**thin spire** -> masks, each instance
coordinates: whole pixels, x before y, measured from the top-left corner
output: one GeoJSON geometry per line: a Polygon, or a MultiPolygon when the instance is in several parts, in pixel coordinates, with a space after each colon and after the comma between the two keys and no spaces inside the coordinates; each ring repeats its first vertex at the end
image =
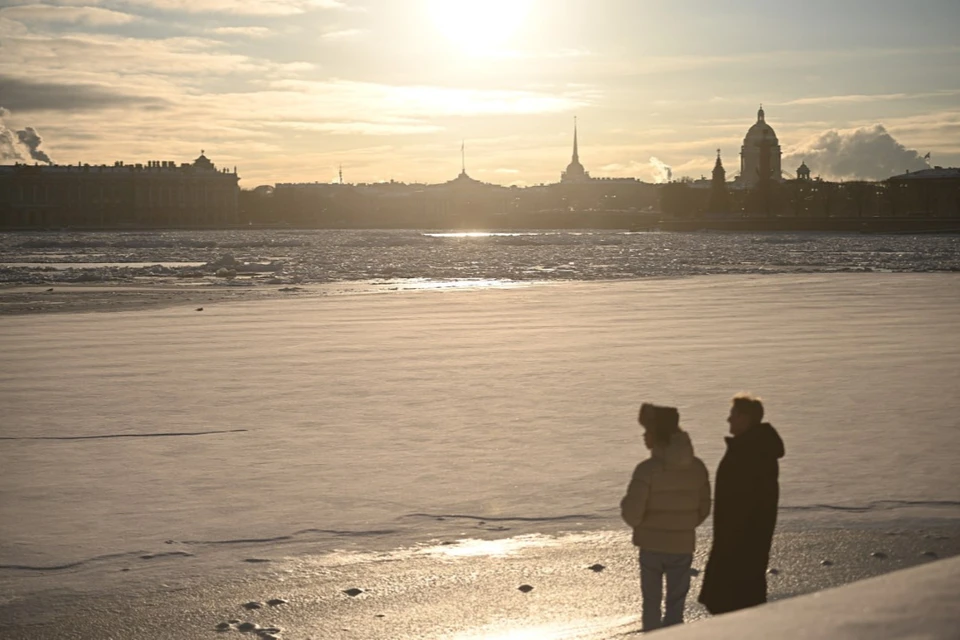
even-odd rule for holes
{"type": "Polygon", "coordinates": [[[574,116],[574,134],[573,149],[572,162],[575,164],[579,162],[578,151],[577,123],[577,118],[578,117],[574,116]]]}
{"type": "Polygon", "coordinates": [[[461,148],[462,164],[462,175],[466,175],[465,166],[465,142],[466,141],[462,140],[461,148]]]}
{"type": "Polygon", "coordinates": [[[343,183],[343,176],[342,165],[343,164],[339,165],[339,184],[342,185],[343,183]]]}

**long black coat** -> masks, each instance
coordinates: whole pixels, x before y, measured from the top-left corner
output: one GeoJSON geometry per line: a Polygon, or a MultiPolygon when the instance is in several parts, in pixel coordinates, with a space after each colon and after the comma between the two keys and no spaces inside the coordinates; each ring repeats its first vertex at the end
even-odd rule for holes
{"type": "Polygon", "coordinates": [[[713,544],[705,571],[699,600],[713,614],[724,613],[765,603],[767,596],[766,571],[776,522],[779,496],[778,461],[785,453],[783,441],[771,425],[764,423],[753,427],[736,437],[727,437],[727,450],[717,469],[715,484],[713,544]]]}

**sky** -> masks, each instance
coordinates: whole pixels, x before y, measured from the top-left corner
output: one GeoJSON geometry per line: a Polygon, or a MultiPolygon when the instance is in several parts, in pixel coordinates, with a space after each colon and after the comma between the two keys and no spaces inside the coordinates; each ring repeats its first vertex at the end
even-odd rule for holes
{"type": "Polygon", "coordinates": [[[929,165],[960,166],[960,3],[955,0],[808,0],[801,2],[652,2],[637,0],[0,0],[0,154],[4,163],[49,159],[60,164],[194,160],[202,150],[219,167],[237,167],[243,188],[282,182],[334,182],[342,165],[344,182],[444,182],[460,173],[462,144],[470,176],[490,183],[526,185],[556,182],[570,160],[574,119],[578,122],[581,163],[595,177],[634,177],[647,181],[709,175],[719,148],[730,179],[739,172],[739,149],[761,103],[782,147],[784,170],[792,174],[802,160],[824,179],[879,179],[929,165]]]}

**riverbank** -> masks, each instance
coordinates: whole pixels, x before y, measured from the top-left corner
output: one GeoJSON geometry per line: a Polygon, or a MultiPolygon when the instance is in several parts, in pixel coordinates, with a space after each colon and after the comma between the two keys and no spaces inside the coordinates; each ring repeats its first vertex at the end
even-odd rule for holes
{"type": "Polygon", "coordinates": [[[656,221],[651,221],[634,228],[641,230],[656,230],[673,232],[708,231],[745,232],[810,232],[843,233],[906,234],[960,233],[960,218],[898,217],[858,217],[850,218],[826,217],[753,217],[716,216],[706,217],[663,218],[656,221]]]}
{"type": "MultiPolygon", "coordinates": [[[[22,598],[10,592],[6,583],[0,612],[6,640],[149,638],[159,640],[257,637],[240,632],[243,623],[282,630],[274,635],[286,639],[342,639],[391,640],[421,638],[611,638],[639,629],[640,602],[635,551],[625,530],[552,536],[531,535],[497,540],[439,541],[387,552],[358,552],[279,558],[252,564],[237,556],[234,579],[151,577],[152,569],[140,569],[135,576],[123,569],[100,590],[78,593],[56,588],[56,576],[35,574],[31,580],[47,583],[48,589],[22,598]],[[259,609],[244,608],[250,602],[260,603],[259,609]]],[[[924,528],[893,526],[865,529],[834,529],[780,532],[775,538],[768,581],[771,600],[781,600],[960,554],[960,525],[949,524],[924,528]]],[[[688,624],[709,617],[696,600],[700,577],[695,577],[686,610],[688,624]]],[[[702,571],[709,546],[709,536],[701,536],[694,566],[702,571]]]]}

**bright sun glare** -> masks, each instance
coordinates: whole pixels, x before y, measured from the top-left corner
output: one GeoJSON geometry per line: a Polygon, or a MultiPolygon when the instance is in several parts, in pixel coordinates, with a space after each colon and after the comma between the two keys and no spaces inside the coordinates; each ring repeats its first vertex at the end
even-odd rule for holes
{"type": "Polygon", "coordinates": [[[436,25],[443,35],[468,52],[473,53],[497,53],[502,51],[524,20],[529,10],[530,0],[430,0],[430,13],[436,25]]]}

